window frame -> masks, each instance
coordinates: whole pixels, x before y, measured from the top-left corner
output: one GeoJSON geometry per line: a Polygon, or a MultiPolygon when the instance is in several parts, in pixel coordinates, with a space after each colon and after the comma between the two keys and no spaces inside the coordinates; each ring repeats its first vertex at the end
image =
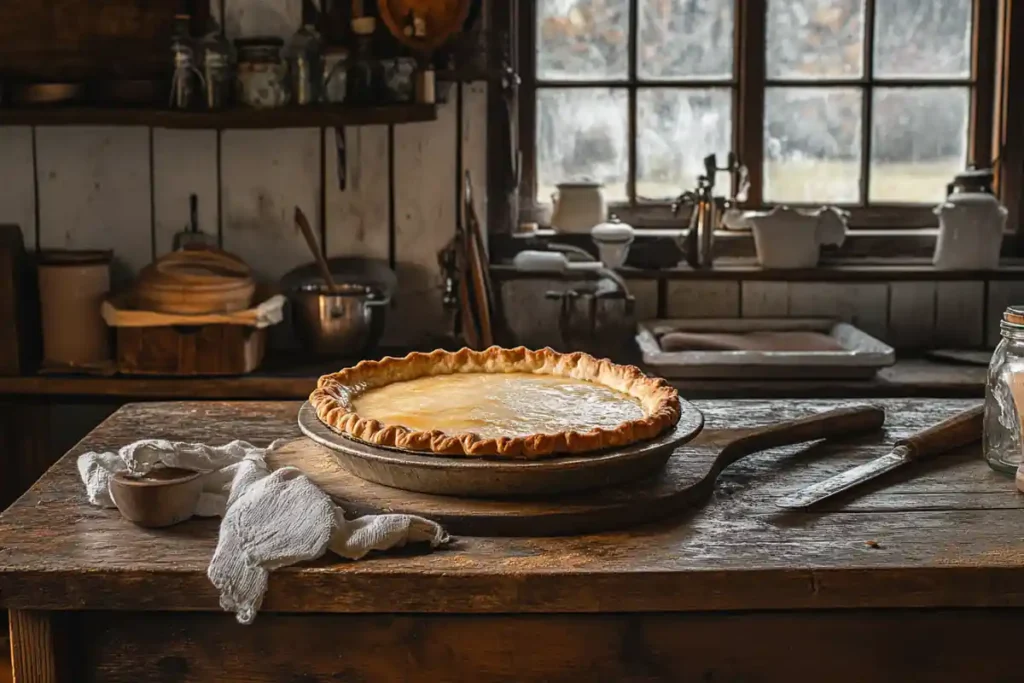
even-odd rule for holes
{"type": "MultiPolygon", "coordinates": [[[[627,201],[611,203],[611,211],[639,227],[678,226],[680,221],[672,217],[668,202],[636,199],[637,120],[636,93],[641,88],[731,88],[733,108],[732,146],[748,169],[751,186],[745,209],[769,209],[773,204],[762,201],[764,105],[766,88],[778,85],[801,87],[842,86],[862,88],[864,125],[862,130],[860,205],[839,205],[851,211],[849,224],[852,229],[910,229],[933,228],[938,224],[931,205],[866,203],[869,181],[872,94],[875,87],[895,86],[902,87],[952,86],[969,88],[967,163],[985,166],[1007,155],[998,153],[1003,147],[995,136],[1006,116],[996,116],[997,72],[1001,70],[996,59],[1006,61],[997,38],[1002,33],[1004,52],[1010,28],[1008,0],[972,0],[971,72],[967,79],[874,79],[872,72],[875,0],[864,0],[865,33],[863,75],[855,79],[767,79],[766,74],[766,17],[768,0],[734,0],[734,49],[733,72],[731,79],[684,79],[644,81],[637,78],[636,42],[639,0],[629,1],[628,75],[626,79],[577,82],[542,81],[537,78],[536,63],[537,8],[534,0],[519,0],[515,18],[518,59],[517,70],[520,76],[518,116],[522,158],[520,194],[521,220],[543,223],[550,206],[536,200],[536,140],[537,90],[545,88],[625,88],[628,96],[627,135],[628,150],[627,201]]],[[[997,172],[997,190],[1006,195],[999,185],[1003,175],[997,172]]],[[[1007,105],[1007,92],[1000,104],[1007,105]]]]}

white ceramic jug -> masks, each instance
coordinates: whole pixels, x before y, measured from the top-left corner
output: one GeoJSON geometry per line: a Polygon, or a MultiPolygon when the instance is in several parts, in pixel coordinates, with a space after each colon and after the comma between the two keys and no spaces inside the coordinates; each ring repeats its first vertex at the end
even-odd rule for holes
{"type": "Polygon", "coordinates": [[[1002,238],[1007,216],[1007,210],[994,195],[984,192],[955,192],[933,210],[941,222],[933,260],[935,267],[945,269],[987,270],[998,268],[1002,238]]]}
{"type": "Polygon", "coordinates": [[[564,232],[589,233],[592,228],[606,220],[607,208],[602,184],[592,182],[559,183],[557,192],[552,195],[553,209],[550,225],[556,230],[564,232]]]}
{"type": "Polygon", "coordinates": [[[766,212],[745,214],[744,220],[752,229],[759,263],[764,267],[781,269],[812,268],[818,264],[821,245],[840,245],[845,241],[847,212],[834,207],[823,207],[814,211],[804,211],[781,206],[766,212]]]}

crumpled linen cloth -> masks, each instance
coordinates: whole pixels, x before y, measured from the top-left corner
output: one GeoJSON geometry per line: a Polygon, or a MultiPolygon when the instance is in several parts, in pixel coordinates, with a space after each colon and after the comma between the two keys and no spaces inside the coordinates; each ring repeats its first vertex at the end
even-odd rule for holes
{"type": "Polygon", "coordinates": [[[358,560],[373,550],[382,551],[412,543],[429,543],[432,548],[446,544],[450,538],[440,525],[420,517],[400,514],[365,516],[349,521],[328,496],[297,468],[287,467],[271,472],[264,458],[279,442],[262,449],[240,440],[221,446],[159,440],[142,440],[121,448],[117,453],[85,453],[78,458],[78,467],[90,504],[108,508],[115,506],[109,492],[109,481],[119,471],[141,476],[160,465],[204,472],[202,491],[194,515],[222,517],[217,547],[208,568],[208,577],[219,591],[221,608],[235,613],[239,623],[251,624],[263,600],[271,570],[323,556],[327,549],[348,560],[358,560]]]}

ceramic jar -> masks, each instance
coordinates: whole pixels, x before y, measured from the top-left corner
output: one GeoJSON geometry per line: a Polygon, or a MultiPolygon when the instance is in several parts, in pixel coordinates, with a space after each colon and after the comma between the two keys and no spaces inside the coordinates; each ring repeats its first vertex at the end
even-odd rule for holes
{"type": "Polygon", "coordinates": [[[111,359],[110,331],[101,314],[101,306],[110,289],[110,275],[111,253],[102,251],[64,251],[55,250],[41,252],[38,265],[38,278],[43,338],[44,363],[75,367],[95,365],[111,359]]]}
{"type": "Polygon", "coordinates": [[[982,270],[994,269],[998,267],[1002,238],[1007,216],[1007,210],[994,195],[984,192],[955,192],[933,210],[939,218],[939,233],[933,260],[935,267],[945,269],[959,269],[982,270]]]}
{"type": "Polygon", "coordinates": [[[290,99],[287,64],[282,55],[283,41],[278,38],[253,38],[236,40],[238,54],[237,75],[237,98],[240,103],[255,108],[272,108],[286,105],[290,99]]]}
{"type": "Polygon", "coordinates": [[[552,194],[553,210],[551,218],[551,226],[556,230],[565,232],[588,233],[597,225],[606,221],[607,207],[602,184],[590,182],[559,183],[556,193],[552,194]]]}

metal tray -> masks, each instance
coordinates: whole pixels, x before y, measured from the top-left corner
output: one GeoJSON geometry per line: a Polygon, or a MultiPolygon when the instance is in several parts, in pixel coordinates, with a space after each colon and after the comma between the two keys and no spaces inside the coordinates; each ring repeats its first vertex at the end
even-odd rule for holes
{"type": "Polygon", "coordinates": [[[832,319],[816,318],[746,318],[742,319],[698,319],[652,320],[639,323],[636,340],[646,365],[651,371],[667,378],[740,379],[812,379],[871,378],[882,368],[895,363],[895,352],[891,347],[850,324],[832,319]],[[665,352],[660,348],[659,337],[669,331],[739,333],[759,331],[818,331],[830,335],[843,347],[843,351],[685,351],[665,352]]]}

